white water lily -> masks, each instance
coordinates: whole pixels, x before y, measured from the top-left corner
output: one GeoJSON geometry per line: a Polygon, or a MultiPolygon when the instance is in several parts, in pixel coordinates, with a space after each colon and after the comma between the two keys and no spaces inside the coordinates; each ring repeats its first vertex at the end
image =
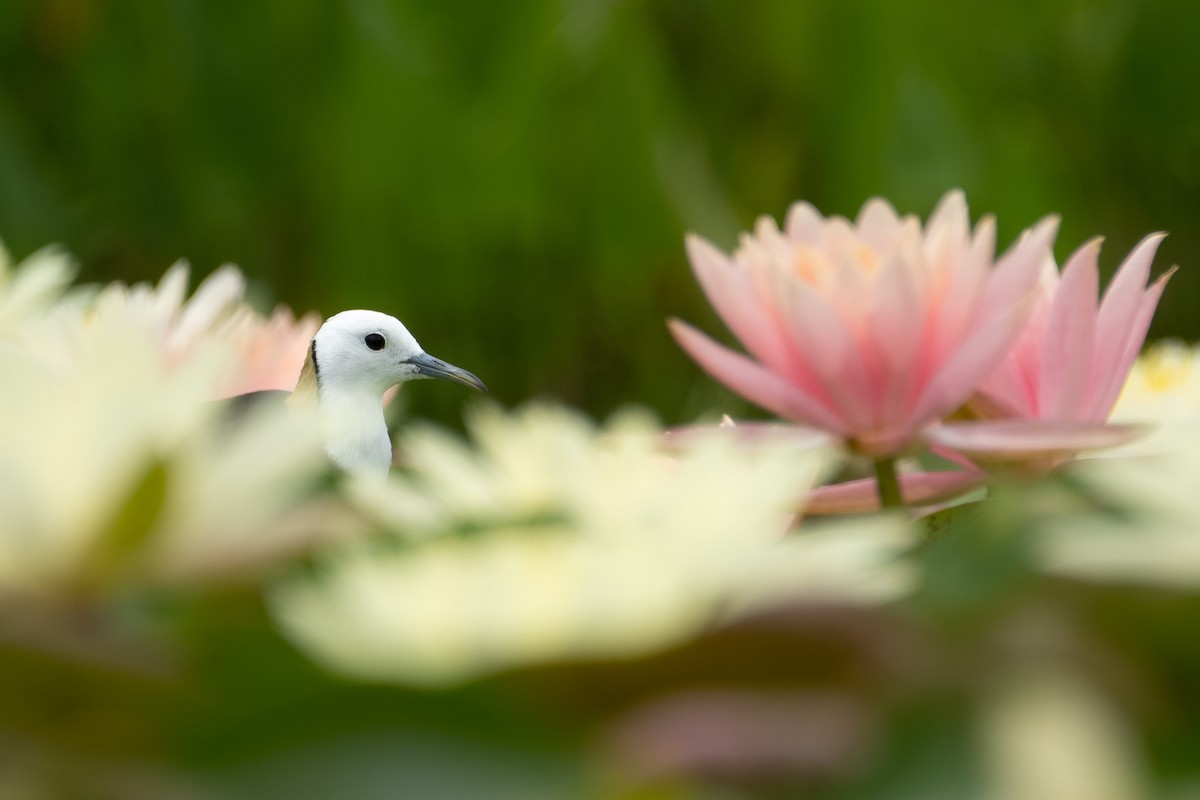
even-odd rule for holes
{"type": "Polygon", "coordinates": [[[318,535],[321,518],[303,516],[303,493],[327,466],[314,425],[301,411],[264,413],[235,426],[220,419],[221,408],[210,400],[240,353],[231,337],[208,334],[237,307],[242,289],[241,275],[226,269],[208,282],[189,300],[184,299],[185,270],[174,267],[157,287],[112,285],[93,292],[61,290],[65,260],[46,255],[25,263],[0,289],[0,307],[14,324],[0,330],[0,371],[5,377],[0,403],[0,594],[38,595],[116,580],[177,580],[243,569],[268,561],[318,535]]]}
{"type": "Polygon", "coordinates": [[[186,574],[215,562],[245,562],[235,554],[248,548],[262,552],[273,521],[297,501],[297,491],[324,469],[324,458],[311,421],[283,414],[251,420],[222,432],[206,394],[227,351],[219,346],[201,348],[185,366],[164,371],[156,347],[142,338],[135,322],[102,313],[94,319],[72,371],[54,370],[19,348],[7,348],[0,357],[8,388],[0,397],[0,534],[0,588],[35,592],[67,583],[90,580],[89,571],[109,568],[99,563],[114,555],[100,552],[113,546],[123,551],[124,566],[136,572],[186,574]]]}
{"type": "Polygon", "coordinates": [[[19,329],[23,322],[45,311],[61,299],[74,275],[75,267],[70,258],[58,247],[47,247],[37,251],[18,264],[13,264],[9,253],[0,242],[0,339],[10,336],[19,329]]]}
{"type": "Polygon", "coordinates": [[[303,648],[334,669],[369,679],[440,684],[511,665],[556,659],[633,654],[683,638],[720,615],[807,593],[837,599],[894,596],[905,588],[905,578],[892,564],[905,532],[885,518],[864,538],[832,539],[803,533],[784,539],[788,519],[818,477],[827,452],[780,438],[749,444],[727,430],[691,437],[668,452],[653,419],[628,411],[600,429],[565,409],[537,404],[512,415],[485,408],[470,419],[475,447],[428,428],[402,442],[411,470],[385,484],[361,484],[357,496],[362,507],[407,541],[392,548],[357,546],[332,554],[319,577],[290,580],[275,591],[272,605],[283,629],[303,648]]]}
{"type": "Polygon", "coordinates": [[[1200,425],[1175,425],[1170,440],[1156,439],[1158,446],[1149,452],[1135,452],[1119,458],[1096,458],[1076,463],[1071,474],[1094,500],[1093,508],[1080,508],[1076,497],[1060,506],[1060,513],[1042,517],[1034,541],[1042,565],[1049,571],[1088,580],[1173,587],[1193,591],[1200,588],[1200,541],[1195,522],[1200,516],[1200,438],[1200,425]]]}

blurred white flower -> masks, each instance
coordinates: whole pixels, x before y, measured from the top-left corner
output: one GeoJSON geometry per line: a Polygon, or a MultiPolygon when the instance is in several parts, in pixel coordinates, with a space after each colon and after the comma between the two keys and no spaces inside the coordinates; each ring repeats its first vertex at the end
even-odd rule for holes
{"type": "Polygon", "coordinates": [[[1103,510],[1067,507],[1060,513],[1039,523],[1040,530],[1035,540],[1043,566],[1053,572],[1092,580],[1163,585],[1193,590],[1200,586],[1200,537],[1195,522],[1200,516],[1200,437],[1193,435],[1170,451],[1119,459],[1093,459],[1077,464],[1072,471],[1107,508],[1103,510]]]}
{"type": "Polygon", "coordinates": [[[764,437],[749,444],[728,430],[693,436],[665,451],[660,430],[648,416],[628,411],[600,430],[568,410],[539,404],[510,415],[486,407],[470,419],[474,448],[445,433],[424,428],[402,442],[411,470],[384,484],[359,484],[356,497],[362,508],[406,539],[390,547],[357,545],[332,555],[320,575],[287,581],[273,594],[273,608],[286,633],[316,658],[337,670],[372,679],[438,684],[515,664],[565,658],[631,654],[684,638],[718,616],[805,593],[840,599],[891,598],[906,587],[906,575],[893,564],[907,529],[884,517],[863,537],[849,530],[784,538],[788,519],[820,474],[825,450],[796,447],[794,439],[764,437]]]}
{"type": "Polygon", "coordinates": [[[1174,341],[1155,344],[1137,359],[1115,409],[1112,421],[1148,424],[1148,436],[1077,462],[1071,471],[1106,509],[1083,508],[1071,503],[1037,522],[1041,529],[1034,539],[1042,566],[1052,572],[1090,580],[1159,585],[1189,589],[1200,587],[1200,538],[1194,523],[1200,516],[1200,357],[1195,347],[1174,341]]]}
{"type": "Polygon", "coordinates": [[[1125,730],[1113,708],[1078,676],[1045,666],[1012,675],[997,688],[981,715],[984,755],[992,791],[987,795],[998,800],[1133,800],[1150,797],[1131,730],[1125,730]]]}
{"type": "MultiPolygon", "coordinates": [[[[291,390],[296,384],[310,342],[321,322],[314,313],[297,319],[291,310],[281,305],[267,318],[243,301],[247,281],[237,267],[225,264],[203,280],[189,298],[186,293],[190,268],[181,261],[170,268],[156,285],[111,283],[92,292],[75,291],[69,301],[33,303],[23,297],[33,292],[9,293],[0,285],[0,315],[8,305],[25,309],[20,327],[11,333],[11,338],[41,361],[67,371],[72,370],[86,348],[85,341],[109,317],[121,318],[157,351],[164,367],[174,369],[192,360],[204,346],[225,345],[226,350],[202,391],[205,397],[221,398],[264,389],[291,390]]],[[[65,267],[48,255],[18,272],[38,275],[37,285],[50,285],[65,267]]],[[[5,332],[0,316],[0,336],[5,332]]]]}
{"type": "Polygon", "coordinates": [[[0,358],[8,389],[0,398],[0,588],[35,592],[67,583],[92,580],[120,552],[120,568],[148,575],[182,575],[211,568],[212,563],[242,564],[270,548],[271,523],[298,503],[298,493],[326,467],[313,422],[282,411],[221,430],[214,416],[218,409],[203,393],[227,351],[223,346],[204,347],[179,370],[163,370],[155,347],[143,339],[134,324],[112,316],[96,319],[74,371],[57,373],[19,351],[8,350],[0,358]]]}
{"type": "Polygon", "coordinates": [[[176,580],[251,567],[298,546],[319,532],[320,517],[302,513],[304,493],[327,467],[314,424],[298,411],[261,414],[238,425],[217,418],[221,408],[210,399],[239,353],[234,338],[220,334],[242,291],[241,275],[227,269],[207,280],[189,301],[182,300],[186,270],[174,267],[157,287],[112,285],[92,294],[16,291],[21,275],[47,273],[33,283],[49,287],[64,270],[59,260],[24,264],[16,280],[0,287],[0,309],[18,309],[19,324],[0,332],[0,371],[5,377],[0,399],[0,594],[35,595],[123,580],[176,580]]]}
{"type": "Polygon", "coordinates": [[[1200,586],[1200,538],[1195,521],[1200,518],[1200,372],[1196,351],[1190,346],[1168,343],[1156,345],[1139,359],[1117,409],[1129,419],[1158,420],[1162,425],[1144,441],[1119,448],[1116,453],[1077,462],[1071,471],[1093,497],[1091,508],[1067,505],[1038,523],[1042,530],[1035,538],[1044,566],[1055,572],[1096,580],[1157,584],[1193,590],[1200,586]]]}
{"type": "Polygon", "coordinates": [[[43,312],[59,300],[65,292],[75,273],[74,264],[64,252],[55,247],[44,248],[34,253],[17,265],[12,264],[10,254],[0,242],[0,339],[11,336],[25,320],[43,312]]]}

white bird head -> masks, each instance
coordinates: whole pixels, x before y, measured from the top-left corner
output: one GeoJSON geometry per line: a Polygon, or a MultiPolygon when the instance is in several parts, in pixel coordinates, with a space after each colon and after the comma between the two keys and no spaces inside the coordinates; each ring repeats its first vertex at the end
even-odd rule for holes
{"type": "Polygon", "coordinates": [[[392,316],[370,310],[349,310],[334,315],[325,322],[314,337],[309,356],[312,362],[313,374],[320,393],[336,388],[339,392],[362,392],[378,396],[392,386],[406,381],[436,378],[453,382],[486,392],[486,385],[473,374],[427,354],[401,322],[392,316]]]}
{"type": "Polygon", "coordinates": [[[288,401],[290,406],[315,407],[320,411],[326,452],[337,466],[348,472],[386,476],[391,462],[392,451],[381,403],[384,392],[394,385],[408,381],[438,378],[486,392],[486,386],[474,374],[427,354],[399,320],[383,313],[365,310],[352,310],[339,313],[326,320],[313,339],[297,385],[288,401]]]}

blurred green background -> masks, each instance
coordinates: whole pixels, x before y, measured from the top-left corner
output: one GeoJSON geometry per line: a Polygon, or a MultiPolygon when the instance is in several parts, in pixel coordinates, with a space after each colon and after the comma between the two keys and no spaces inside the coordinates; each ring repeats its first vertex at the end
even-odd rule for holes
{"type": "MultiPolygon", "coordinates": [[[[1093,234],[1108,237],[1101,263],[1109,272],[1144,233],[1168,230],[1155,271],[1180,263],[1151,335],[1196,338],[1200,251],[1200,107],[1194,91],[1200,72],[1200,6],[1175,0],[1056,2],[770,0],[748,3],[708,0],[511,0],[501,3],[401,0],[262,0],[248,4],[188,0],[4,0],[0,10],[0,234],[18,257],[48,242],[61,242],[80,258],[85,280],[155,280],[175,258],[189,258],[199,277],[226,260],[238,263],[255,280],[258,302],[331,312],[369,306],[399,315],[431,352],[478,373],[506,405],[537,395],[558,397],[602,416],[625,402],[647,403],[673,424],[715,407],[743,413],[745,406],[701,375],[670,341],[662,320],[674,314],[721,332],[692,280],[681,245],[684,231],[697,230],[727,248],[758,214],[781,216],[793,199],[809,199],[825,212],[851,215],[874,193],[924,217],[948,187],[964,187],[975,213],[996,212],[1003,244],[1046,212],[1061,212],[1060,259],[1093,234]]],[[[457,420],[462,400],[457,388],[428,386],[406,394],[416,413],[457,420]]]]}

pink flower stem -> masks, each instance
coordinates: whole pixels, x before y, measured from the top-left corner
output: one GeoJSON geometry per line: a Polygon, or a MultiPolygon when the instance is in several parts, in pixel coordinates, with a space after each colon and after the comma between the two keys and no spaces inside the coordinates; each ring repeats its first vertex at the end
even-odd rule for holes
{"type": "Polygon", "coordinates": [[[874,463],[880,504],[882,508],[896,508],[905,506],[896,470],[896,461],[894,457],[874,459],[874,463]]]}

